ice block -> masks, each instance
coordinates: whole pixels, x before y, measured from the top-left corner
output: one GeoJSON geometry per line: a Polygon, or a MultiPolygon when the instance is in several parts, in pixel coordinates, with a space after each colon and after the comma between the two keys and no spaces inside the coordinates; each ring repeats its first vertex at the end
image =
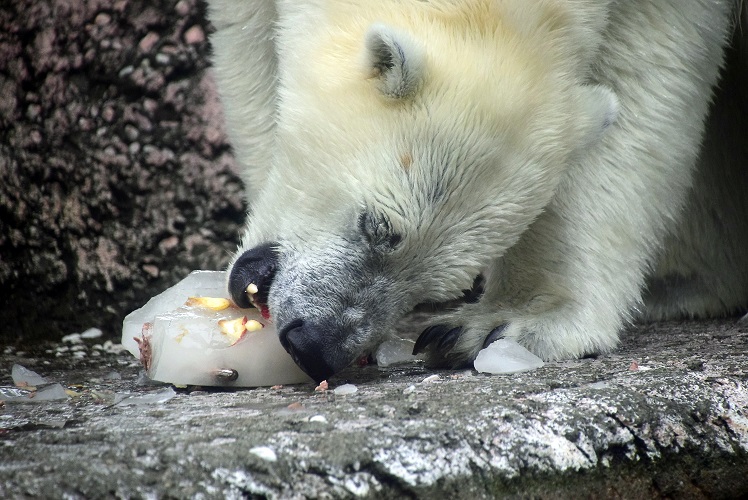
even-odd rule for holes
{"type": "Polygon", "coordinates": [[[197,297],[229,298],[226,288],[226,273],[215,271],[194,271],[183,280],[150,300],[141,308],[129,314],[124,320],[122,344],[143,363],[147,376],[153,380],[181,385],[256,387],[309,382],[309,378],[294,362],[281,345],[272,322],[263,318],[257,309],[240,309],[232,303],[223,310],[211,302],[206,304],[190,299],[197,297]],[[246,326],[238,330],[232,327],[238,324],[246,326]],[[258,323],[263,326],[250,327],[258,323]]]}

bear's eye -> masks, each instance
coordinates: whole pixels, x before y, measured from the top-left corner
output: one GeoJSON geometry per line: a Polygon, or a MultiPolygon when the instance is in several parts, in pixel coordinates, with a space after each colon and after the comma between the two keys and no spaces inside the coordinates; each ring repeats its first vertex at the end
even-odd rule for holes
{"type": "Polygon", "coordinates": [[[358,227],[367,243],[376,251],[382,253],[392,252],[399,244],[402,240],[402,236],[393,230],[392,226],[389,219],[386,215],[369,211],[364,211],[359,215],[358,222],[358,227]]]}

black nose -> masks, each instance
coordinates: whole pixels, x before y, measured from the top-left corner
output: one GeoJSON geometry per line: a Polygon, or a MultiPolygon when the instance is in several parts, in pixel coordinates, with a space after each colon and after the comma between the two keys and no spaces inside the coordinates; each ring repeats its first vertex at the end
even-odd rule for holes
{"type": "Polygon", "coordinates": [[[271,283],[276,272],[279,255],[277,251],[278,244],[274,242],[269,242],[250,249],[240,256],[234,264],[229,276],[228,289],[233,300],[239,307],[246,308],[251,306],[246,289],[251,284],[257,285],[258,291],[254,296],[255,303],[266,305],[271,283]]]}
{"type": "Polygon", "coordinates": [[[313,324],[297,319],[290,323],[279,332],[279,338],[282,345],[291,356],[299,367],[318,383],[327,379],[348,365],[351,360],[345,359],[335,342],[335,336],[330,334],[329,330],[313,324]]]}

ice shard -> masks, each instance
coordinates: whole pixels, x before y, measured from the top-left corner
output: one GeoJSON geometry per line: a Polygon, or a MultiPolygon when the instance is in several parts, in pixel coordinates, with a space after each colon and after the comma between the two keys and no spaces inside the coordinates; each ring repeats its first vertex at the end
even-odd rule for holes
{"type": "Polygon", "coordinates": [[[488,346],[479,352],[474,362],[474,366],[477,371],[485,373],[498,374],[506,374],[532,370],[542,367],[544,363],[541,359],[515,341],[507,339],[499,339],[488,346]]]}

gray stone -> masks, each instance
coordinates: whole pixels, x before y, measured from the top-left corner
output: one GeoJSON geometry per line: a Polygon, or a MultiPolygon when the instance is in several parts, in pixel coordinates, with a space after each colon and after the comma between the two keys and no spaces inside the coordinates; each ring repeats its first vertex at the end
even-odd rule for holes
{"type": "Polygon", "coordinates": [[[79,395],[63,403],[6,404],[0,411],[0,497],[150,497],[240,498],[246,496],[278,498],[490,498],[503,495],[538,498],[571,497],[630,498],[653,497],[711,498],[748,496],[748,327],[731,320],[642,325],[625,334],[619,351],[595,358],[547,364],[538,370],[512,375],[483,375],[473,371],[433,372],[416,363],[383,370],[375,366],[351,368],[330,382],[331,391],[315,393],[313,384],[237,391],[184,389],[166,403],[134,406],[113,405],[116,394],[162,391],[163,387],[137,385],[139,368],[128,354],[113,354],[86,344],[89,351],[101,354],[78,360],[66,352],[61,358],[43,351],[22,354],[7,348],[0,361],[5,370],[0,385],[10,385],[9,366],[19,362],[53,381],[71,385],[79,395]],[[354,383],[359,391],[342,397],[331,390],[345,383],[354,383]],[[435,372],[439,380],[421,382],[435,372]],[[113,370],[121,374],[121,380],[108,376],[113,370]]]}

